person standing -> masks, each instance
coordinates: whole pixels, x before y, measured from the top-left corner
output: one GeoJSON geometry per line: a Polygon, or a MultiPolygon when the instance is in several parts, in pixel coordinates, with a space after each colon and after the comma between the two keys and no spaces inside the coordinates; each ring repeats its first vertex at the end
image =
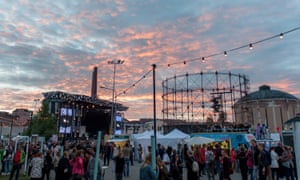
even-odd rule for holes
{"type": "Polygon", "coordinates": [[[259,153],[257,158],[258,160],[258,168],[259,180],[266,180],[267,174],[267,167],[266,163],[267,155],[264,150],[264,146],[262,143],[258,145],[258,147],[259,153]]]}
{"type": "Polygon", "coordinates": [[[141,144],[139,144],[137,149],[138,153],[138,162],[141,163],[142,161],[143,148],[142,148],[141,144]]]}
{"type": "Polygon", "coordinates": [[[253,157],[251,149],[249,149],[246,153],[247,163],[248,173],[250,176],[250,180],[254,180],[253,173],[253,163],[254,165],[253,161],[253,157]]]}
{"type": "Polygon", "coordinates": [[[72,168],[72,180],[81,180],[84,176],[84,161],[82,157],[81,156],[81,152],[79,149],[76,153],[76,157],[69,161],[69,162],[72,168]]]}
{"type": "Polygon", "coordinates": [[[19,145],[15,154],[14,153],[13,161],[13,165],[10,176],[9,175],[9,180],[12,180],[13,177],[15,172],[16,172],[15,180],[18,180],[19,176],[19,172],[22,164],[23,159],[22,161],[22,153],[23,155],[22,151],[22,147],[20,146],[19,145]]]}
{"type": "Polygon", "coordinates": [[[194,160],[195,160],[193,156],[193,153],[190,149],[187,153],[186,161],[187,173],[187,179],[190,180],[197,180],[198,178],[198,172],[193,171],[193,164],[194,160]]]}
{"type": "Polygon", "coordinates": [[[57,174],[58,162],[59,164],[60,156],[60,152],[56,152],[55,155],[54,159],[53,160],[53,165],[55,173],[56,174],[57,174]]]}
{"type": "Polygon", "coordinates": [[[252,153],[251,151],[253,162],[253,175],[252,175],[254,180],[257,180],[258,178],[258,166],[259,156],[258,158],[260,151],[259,153],[258,147],[256,141],[257,140],[252,139],[251,142],[251,149],[252,153]]]}
{"type": "Polygon", "coordinates": [[[278,172],[278,176],[279,178],[283,178],[284,174],[284,167],[282,165],[282,160],[280,158],[282,155],[284,151],[284,148],[281,142],[278,142],[277,146],[275,148],[275,152],[277,153],[279,157],[278,164],[279,165],[278,172]]]}
{"type": "Polygon", "coordinates": [[[152,165],[151,164],[151,154],[150,154],[146,156],[144,161],[140,169],[139,178],[139,180],[157,180],[157,178],[158,178],[156,173],[153,169],[152,165]]]}
{"type": "Polygon", "coordinates": [[[106,142],[106,144],[104,146],[104,151],[103,149],[104,153],[103,156],[104,166],[109,166],[110,159],[111,153],[111,148],[112,150],[110,143],[106,142]]]}
{"type": "Polygon", "coordinates": [[[50,172],[52,168],[53,164],[53,161],[51,156],[51,152],[52,151],[48,150],[44,159],[43,175],[43,180],[45,175],[46,175],[47,179],[48,180],[50,180],[50,172]]]}
{"type": "Polygon", "coordinates": [[[170,175],[172,176],[173,180],[182,180],[182,162],[179,157],[179,156],[176,152],[176,150],[173,150],[173,154],[171,160],[171,166],[170,175]]]}
{"type": "Polygon", "coordinates": [[[275,180],[275,176],[276,176],[276,180],[279,180],[278,171],[279,166],[278,162],[279,158],[278,154],[275,152],[275,148],[273,147],[270,148],[271,162],[271,166],[270,166],[271,168],[272,180],[275,180]]]}
{"type": "Polygon", "coordinates": [[[220,177],[221,177],[221,173],[222,169],[221,166],[222,150],[220,144],[216,144],[215,147],[215,158],[214,162],[216,170],[215,174],[216,172],[219,176],[220,177]]]}
{"type": "Polygon", "coordinates": [[[167,167],[164,162],[159,158],[161,157],[158,157],[157,160],[157,166],[159,170],[158,173],[158,180],[167,180],[169,177],[169,173],[167,167]]]}
{"type": "Polygon", "coordinates": [[[135,165],[133,164],[134,156],[134,149],[135,149],[130,143],[129,149],[130,147],[130,162],[131,166],[135,165]]]}
{"type": "Polygon", "coordinates": [[[261,138],[261,131],[262,131],[260,123],[258,123],[256,127],[256,139],[260,140],[261,138]]]}
{"type": "MultiPolygon", "coordinates": [[[[95,162],[94,152],[92,150],[88,150],[86,153],[86,159],[88,160],[87,171],[87,179],[85,180],[93,180],[94,176],[95,162]]],[[[98,154],[98,167],[97,180],[101,180],[102,178],[102,173],[101,162],[98,154]]]]}
{"type": "Polygon", "coordinates": [[[113,173],[115,170],[116,163],[115,162],[115,158],[119,155],[120,151],[120,146],[117,146],[117,145],[113,143],[112,153],[113,155],[112,154],[113,159],[112,157],[113,162],[112,171],[113,173]]]}
{"type": "Polygon", "coordinates": [[[60,159],[58,164],[57,171],[55,179],[58,180],[62,179],[65,180],[69,180],[71,176],[71,167],[69,163],[69,158],[68,160],[69,155],[67,151],[65,151],[62,158],[60,159]]]}
{"type": "Polygon", "coordinates": [[[31,168],[30,174],[31,180],[42,180],[43,174],[42,170],[44,165],[44,161],[42,157],[42,154],[39,152],[35,152],[33,155],[33,157],[31,161],[30,160],[30,165],[29,165],[31,168]]]}
{"type": "Polygon", "coordinates": [[[248,173],[247,160],[246,153],[244,147],[241,147],[239,153],[237,157],[238,157],[239,162],[239,166],[241,174],[242,180],[246,180],[248,179],[247,175],[248,173]]]}
{"type": "Polygon", "coordinates": [[[233,172],[232,162],[231,161],[229,156],[228,155],[228,150],[222,150],[222,163],[223,161],[222,176],[223,180],[229,180],[231,179],[230,176],[233,172]]]}
{"type": "Polygon", "coordinates": [[[131,151],[128,143],[126,143],[124,148],[123,150],[125,163],[124,172],[124,176],[127,177],[129,176],[130,168],[130,153],[131,151]]]}
{"type": "Polygon", "coordinates": [[[119,154],[115,159],[116,166],[115,169],[115,174],[116,180],[121,180],[123,179],[123,175],[125,163],[124,154],[121,150],[119,154]]]}
{"type": "Polygon", "coordinates": [[[9,146],[5,146],[5,149],[3,159],[3,164],[2,169],[3,175],[8,175],[10,170],[10,162],[12,159],[12,151],[9,146]]]}

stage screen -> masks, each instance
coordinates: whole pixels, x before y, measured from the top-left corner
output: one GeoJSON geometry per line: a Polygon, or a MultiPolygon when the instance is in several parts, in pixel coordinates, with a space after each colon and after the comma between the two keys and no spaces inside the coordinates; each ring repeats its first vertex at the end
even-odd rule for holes
{"type": "Polygon", "coordinates": [[[72,116],[73,112],[71,108],[61,108],[61,114],[59,115],[64,116],[72,116]]]}
{"type": "Polygon", "coordinates": [[[71,132],[71,126],[66,127],[62,127],[62,125],[59,129],[59,133],[66,134],[70,134],[71,132]]]}

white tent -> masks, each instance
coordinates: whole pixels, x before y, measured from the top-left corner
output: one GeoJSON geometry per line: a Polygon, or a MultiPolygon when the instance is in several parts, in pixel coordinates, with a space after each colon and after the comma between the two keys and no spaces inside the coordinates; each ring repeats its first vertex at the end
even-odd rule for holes
{"type": "Polygon", "coordinates": [[[189,139],[185,140],[185,141],[189,146],[194,145],[207,144],[213,142],[214,142],[217,140],[210,138],[198,136],[194,136],[196,137],[193,137],[189,139]]]}
{"type": "Polygon", "coordinates": [[[173,130],[169,133],[164,136],[165,138],[176,139],[186,139],[190,138],[190,135],[187,134],[177,129],[175,129],[173,130]]]}
{"type": "MultiPolygon", "coordinates": [[[[160,144],[166,147],[170,146],[171,147],[176,149],[177,148],[177,144],[181,143],[182,144],[184,143],[184,139],[186,139],[190,137],[189,135],[182,132],[176,129],[175,129],[166,135],[164,135],[159,132],[157,132],[157,144],[160,144]]],[[[147,147],[150,146],[151,146],[151,136],[153,136],[153,131],[146,131],[146,132],[139,134],[134,135],[133,134],[132,139],[134,142],[134,147],[138,147],[139,143],[143,147],[143,151],[146,152],[147,152],[147,147]]]]}

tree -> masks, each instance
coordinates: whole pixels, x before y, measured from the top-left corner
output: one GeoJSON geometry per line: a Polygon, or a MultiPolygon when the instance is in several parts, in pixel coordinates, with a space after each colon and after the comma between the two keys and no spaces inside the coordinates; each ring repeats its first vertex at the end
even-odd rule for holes
{"type": "Polygon", "coordinates": [[[24,135],[28,135],[29,136],[33,134],[38,134],[39,136],[43,136],[47,139],[51,137],[53,133],[54,134],[57,134],[57,128],[56,121],[56,117],[49,113],[49,101],[47,100],[43,100],[41,110],[40,108],[37,114],[38,115],[33,116],[32,119],[31,123],[29,127],[24,133],[24,135]]]}

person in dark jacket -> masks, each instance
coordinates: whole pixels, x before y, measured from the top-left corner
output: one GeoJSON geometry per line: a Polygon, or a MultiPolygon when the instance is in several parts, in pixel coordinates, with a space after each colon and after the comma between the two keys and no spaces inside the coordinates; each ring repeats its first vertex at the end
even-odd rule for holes
{"type": "Polygon", "coordinates": [[[223,180],[231,180],[230,176],[233,172],[233,168],[232,163],[228,155],[228,150],[222,150],[222,157],[223,163],[222,174],[223,180]]]}
{"type": "Polygon", "coordinates": [[[104,166],[109,166],[110,159],[111,153],[111,147],[110,143],[106,142],[105,146],[104,147],[104,152],[103,156],[104,166]]]}
{"type": "Polygon", "coordinates": [[[238,155],[239,165],[241,173],[242,179],[242,180],[246,180],[248,179],[247,175],[248,177],[248,170],[247,161],[246,152],[244,147],[241,147],[239,152],[238,155]]]}
{"type": "Polygon", "coordinates": [[[86,151],[86,157],[88,161],[87,168],[86,167],[86,172],[85,176],[86,174],[85,180],[92,180],[94,179],[94,175],[95,165],[96,158],[98,158],[98,162],[97,169],[98,167],[97,174],[97,178],[95,179],[100,180],[102,179],[102,174],[101,161],[98,154],[98,156],[96,156],[94,151],[91,149],[86,151]]]}
{"type": "Polygon", "coordinates": [[[258,157],[258,166],[259,180],[266,180],[267,172],[267,167],[266,163],[267,159],[267,155],[264,150],[264,146],[263,144],[259,144],[258,147],[259,152],[258,157]]]}
{"type": "Polygon", "coordinates": [[[122,180],[123,176],[124,167],[125,165],[125,161],[123,151],[120,151],[118,156],[115,159],[116,166],[115,167],[115,174],[116,180],[122,180]]]}
{"type": "Polygon", "coordinates": [[[192,151],[188,151],[186,159],[187,175],[187,179],[190,180],[196,180],[198,179],[198,175],[197,172],[194,172],[192,166],[193,166],[194,156],[193,158],[193,153],[192,151]]]}
{"type": "Polygon", "coordinates": [[[167,180],[169,177],[169,173],[167,167],[164,162],[160,159],[160,158],[159,156],[157,159],[157,168],[159,169],[158,172],[158,180],[167,180]]]}
{"type": "Polygon", "coordinates": [[[46,175],[47,179],[48,180],[50,180],[50,172],[52,168],[53,164],[52,163],[53,161],[51,155],[51,151],[47,151],[44,161],[43,173],[43,177],[42,178],[43,180],[46,175]]]}
{"type": "Polygon", "coordinates": [[[55,179],[57,180],[61,180],[61,179],[65,180],[69,180],[71,176],[71,167],[69,163],[69,158],[68,160],[69,155],[67,151],[65,151],[62,158],[59,161],[57,169],[57,173],[55,179]]]}

